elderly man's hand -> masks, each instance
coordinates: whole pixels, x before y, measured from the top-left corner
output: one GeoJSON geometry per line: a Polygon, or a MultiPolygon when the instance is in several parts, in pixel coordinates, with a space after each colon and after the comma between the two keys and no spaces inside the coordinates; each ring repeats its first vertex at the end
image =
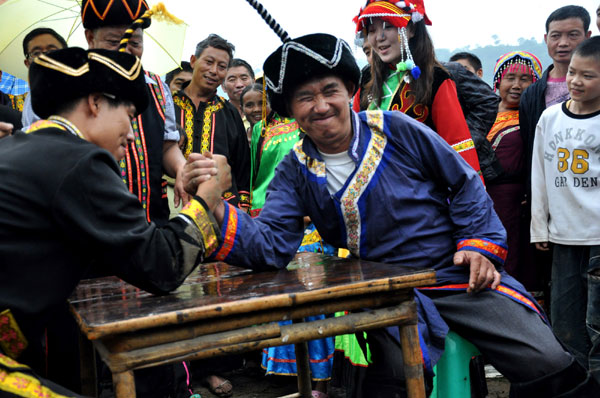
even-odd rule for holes
{"type": "Polygon", "coordinates": [[[491,261],[478,252],[465,250],[455,253],[453,261],[456,266],[469,266],[470,270],[469,285],[467,293],[477,292],[485,288],[491,284],[491,289],[496,289],[500,283],[501,277],[500,273],[495,268],[491,261]]]}
{"type": "Polygon", "coordinates": [[[205,181],[199,184],[197,188],[196,194],[204,199],[206,195],[209,198],[216,194],[220,198],[223,192],[231,188],[232,184],[231,168],[230,167],[225,156],[215,154],[211,154],[207,152],[205,156],[212,159],[216,164],[216,173],[214,174],[205,181]]]}
{"type": "Polygon", "coordinates": [[[10,135],[12,132],[14,128],[13,124],[4,122],[0,122],[0,138],[2,138],[10,135]]]}

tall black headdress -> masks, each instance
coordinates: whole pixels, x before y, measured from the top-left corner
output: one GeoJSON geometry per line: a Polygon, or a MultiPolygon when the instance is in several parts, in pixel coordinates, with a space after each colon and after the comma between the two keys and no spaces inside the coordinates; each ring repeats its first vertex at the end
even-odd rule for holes
{"type": "Polygon", "coordinates": [[[286,105],[286,99],[298,85],[316,77],[327,75],[334,75],[353,83],[356,89],[360,78],[360,69],[357,65],[350,46],[343,40],[328,34],[319,33],[306,35],[292,40],[288,35],[264,8],[261,4],[254,0],[247,0],[281,39],[283,44],[266,59],[263,68],[266,85],[271,101],[271,108],[283,117],[290,117],[286,105]]]}

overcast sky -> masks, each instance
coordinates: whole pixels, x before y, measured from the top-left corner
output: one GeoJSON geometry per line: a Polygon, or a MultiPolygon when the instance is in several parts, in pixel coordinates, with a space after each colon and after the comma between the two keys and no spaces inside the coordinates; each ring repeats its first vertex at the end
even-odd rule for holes
{"type": "MultiPolygon", "coordinates": [[[[502,44],[517,44],[518,38],[534,38],[541,41],[545,32],[545,20],[552,11],[568,3],[563,0],[524,0],[512,2],[500,2],[488,0],[464,0],[457,2],[442,0],[425,0],[426,11],[433,24],[429,29],[436,47],[452,50],[467,46],[476,47],[495,43],[492,36],[496,35],[502,44]]],[[[165,0],[169,10],[184,20],[189,26],[186,36],[183,59],[188,60],[198,42],[210,33],[219,34],[237,46],[235,56],[246,60],[256,69],[261,69],[265,58],[282,43],[245,0],[165,0]]],[[[366,0],[261,0],[262,4],[292,37],[319,32],[329,33],[345,39],[354,47],[353,42],[355,27],[352,20],[366,0]]],[[[600,0],[585,0],[574,3],[586,8],[592,16],[591,30],[594,35],[598,34],[595,15],[600,0]]],[[[357,56],[362,57],[362,51],[356,51],[357,56]]]]}

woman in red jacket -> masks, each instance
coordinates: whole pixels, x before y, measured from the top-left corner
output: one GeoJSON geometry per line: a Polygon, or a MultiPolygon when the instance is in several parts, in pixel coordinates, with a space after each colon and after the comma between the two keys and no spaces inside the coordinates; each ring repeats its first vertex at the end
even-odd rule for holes
{"type": "Polygon", "coordinates": [[[397,2],[369,0],[354,19],[357,26],[357,35],[359,40],[368,40],[373,52],[371,67],[371,80],[364,85],[365,94],[355,96],[354,110],[398,110],[427,125],[435,131],[465,159],[476,171],[480,171],[478,159],[472,139],[456,94],[456,87],[449,74],[435,57],[433,44],[425,26],[432,24],[426,15],[423,0],[408,0],[397,2]]]}

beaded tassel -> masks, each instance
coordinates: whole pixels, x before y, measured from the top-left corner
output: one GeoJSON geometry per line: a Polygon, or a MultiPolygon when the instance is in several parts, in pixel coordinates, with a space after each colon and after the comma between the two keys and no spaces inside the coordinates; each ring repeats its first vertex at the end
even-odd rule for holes
{"type": "Polygon", "coordinates": [[[396,71],[401,72],[410,71],[410,74],[404,74],[404,81],[409,84],[411,77],[416,80],[420,76],[421,72],[419,67],[415,64],[410,51],[409,46],[408,38],[406,32],[406,28],[398,28],[398,39],[401,44],[401,61],[396,64],[396,71]]]}

